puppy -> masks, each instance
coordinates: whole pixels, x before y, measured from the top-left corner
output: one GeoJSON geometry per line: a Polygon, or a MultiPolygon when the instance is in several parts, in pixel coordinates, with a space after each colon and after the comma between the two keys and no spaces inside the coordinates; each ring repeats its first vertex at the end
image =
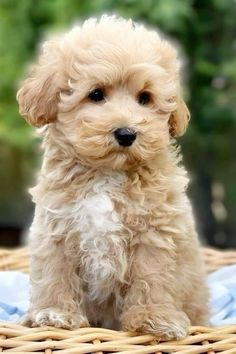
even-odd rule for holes
{"type": "Polygon", "coordinates": [[[181,94],[179,74],[180,65],[175,48],[155,32],[130,21],[110,16],[103,16],[100,20],[91,19],[65,34],[46,42],[43,46],[38,65],[34,68],[29,78],[24,81],[17,95],[21,113],[31,125],[42,128],[44,154],[42,166],[37,185],[31,192],[36,208],[30,236],[31,274],[31,306],[22,323],[34,326],[52,325],[56,327],[73,328],[94,325],[152,334],[165,339],[182,338],[187,335],[189,325],[203,325],[207,323],[208,309],[207,305],[208,299],[201,256],[190,203],[186,194],[188,179],[174,138],[185,132],[189,119],[189,113],[181,94]]]}

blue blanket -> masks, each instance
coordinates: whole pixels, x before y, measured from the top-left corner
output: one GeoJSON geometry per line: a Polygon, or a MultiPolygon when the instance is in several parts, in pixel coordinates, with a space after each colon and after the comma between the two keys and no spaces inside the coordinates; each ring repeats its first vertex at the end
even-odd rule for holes
{"type": "Polygon", "coordinates": [[[208,284],[210,292],[211,323],[213,326],[222,325],[236,324],[236,265],[233,265],[222,268],[208,276],[208,284]]]}
{"type": "MultiPolygon", "coordinates": [[[[210,321],[213,326],[228,324],[236,324],[236,265],[224,267],[208,276],[208,284],[210,292],[210,302],[211,316],[210,321]]],[[[29,305],[29,276],[22,273],[13,271],[0,272],[0,320],[16,322],[26,311],[29,305]]]]}
{"type": "Polygon", "coordinates": [[[13,271],[2,271],[0,274],[0,320],[16,322],[26,311],[29,305],[29,276],[25,274],[19,272],[13,271]]]}

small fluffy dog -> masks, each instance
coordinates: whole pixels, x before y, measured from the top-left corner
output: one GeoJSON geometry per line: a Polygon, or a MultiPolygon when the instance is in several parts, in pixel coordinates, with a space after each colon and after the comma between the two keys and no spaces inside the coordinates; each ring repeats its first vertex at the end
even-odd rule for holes
{"type": "Polygon", "coordinates": [[[179,75],[179,62],[175,48],[154,31],[126,20],[110,16],[104,16],[98,20],[92,19],[66,33],[45,43],[37,65],[29,78],[25,80],[17,95],[21,113],[32,126],[42,127],[44,154],[42,167],[37,186],[31,190],[36,207],[30,234],[31,273],[31,306],[23,321],[30,326],[52,325],[56,327],[71,328],[96,325],[153,334],[166,339],[186,337],[189,325],[204,325],[207,321],[207,293],[202,262],[190,204],[186,194],[188,180],[185,169],[180,165],[181,158],[173,138],[185,133],[189,118],[189,113],[181,95],[179,75]]]}

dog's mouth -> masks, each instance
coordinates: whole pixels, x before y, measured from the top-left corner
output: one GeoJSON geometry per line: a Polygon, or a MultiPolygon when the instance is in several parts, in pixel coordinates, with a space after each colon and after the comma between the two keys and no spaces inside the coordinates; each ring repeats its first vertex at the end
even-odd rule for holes
{"type": "Polygon", "coordinates": [[[128,146],[112,145],[108,151],[107,151],[102,155],[101,155],[99,159],[104,165],[117,166],[122,169],[126,169],[133,168],[133,167],[144,163],[151,158],[153,158],[154,154],[149,151],[150,152],[143,153],[143,148],[145,147],[139,146],[138,141],[135,141],[132,145],[128,146]]]}
{"type": "Polygon", "coordinates": [[[97,132],[97,134],[88,134],[80,136],[80,140],[77,146],[78,159],[85,164],[96,168],[99,167],[109,167],[113,169],[128,169],[146,162],[154,158],[154,157],[158,151],[158,144],[153,144],[149,137],[144,135],[140,132],[135,131],[130,128],[117,128],[105,133],[103,132],[97,132]]]}
{"type": "Polygon", "coordinates": [[[132,146],[116,146],[112,144],[109,148],[104,151],[101,148],[100,155],[98,149],[96,155],[96,156],[80,155],[79,158],[81,160],[85,163],[94,167],[106,167],[118,170],[126,170],[135,165],[140,161],[132,152],[132,146]]]}

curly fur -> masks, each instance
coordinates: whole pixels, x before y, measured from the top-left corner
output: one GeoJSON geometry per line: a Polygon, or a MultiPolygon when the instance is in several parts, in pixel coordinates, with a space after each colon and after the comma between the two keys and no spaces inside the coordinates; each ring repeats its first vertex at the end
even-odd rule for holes
{"type": "Polygon", "coordinates": [[[186,195],[188,179],[173,137],[183,134],[188,124],[189,112],[182,98],[179,76],[180,65],[175,48],[155,32],[126,20],[104,16],[99,20],[92,19],[64,34],[45,43],[39,61],[28,79],[24,81],[17,95],[21,113],[29,123],[42,128],[44,154],[42,167],[37,186],[31,190],[36,207],[34,220],[30,232],[31,266],[31,306],[23,321],[33,326],[46,325],[68,328],[86,326],[90,324],[127,329],[133,331],[150,332],[167,339],[185,337],[189,324],[206,325],[208,315],[207,302],[207,292],[204,279],[204,271],[190,203],[186,195]],[[132,146],[125,148],[119,146],[113,135],[114,129],[128,125],[136,130],[137,138],[132,146]],[[91,102],[87,96],[95,87],[102,87],[106,94],[105,102],[91,102]],[[142,106],[137,101],[137,95],[142,89],[151,93],[151,103],[142,106]]]}

